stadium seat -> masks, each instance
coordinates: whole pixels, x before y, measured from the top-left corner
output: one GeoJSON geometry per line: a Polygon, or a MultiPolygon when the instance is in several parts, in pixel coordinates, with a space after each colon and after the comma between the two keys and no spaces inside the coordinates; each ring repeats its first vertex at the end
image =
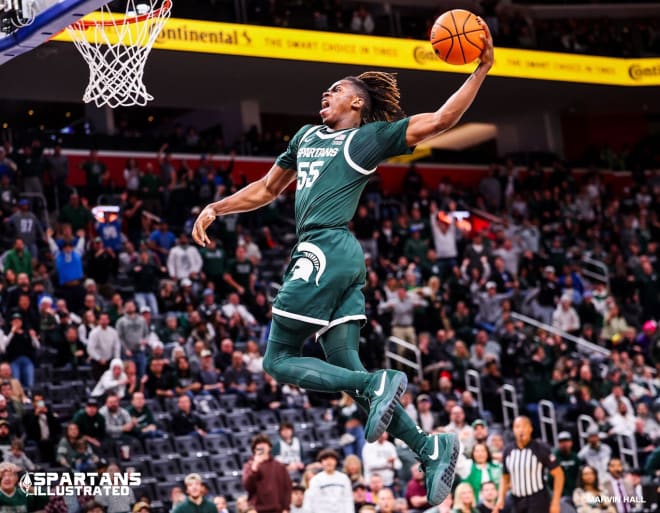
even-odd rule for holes
{"type": "Polygon", "coordinates": [[[232,436],[234,447],[240,449],[243,453],[245,450],[250,451],[251,441],[254,435],[253,433],[247,432],[239,432],[237,433],[233,433],[232,436]]]}
{"type": "Polygon", "coordinates": [[[201,441],[198,436],[178,436],[174,438],[174,443],[175,451],[183,456],[190,456],[200,452],[205,452],[201,441]]]}
{"type": "Polygon", "coordinates": [[[71,368],[53,368],[51,379],[53,383],[60,384],[64,381],[70,381],[76,379],[76,373],[75,369],[71,368]]]}
{"type": "Polygon", "coordinates": [[[202,418],[206,425],[208,431],[211,431],[220,429],[225,430],[227,427],[223,416],[218,413],[212,413],[214,414],[203,415],[202,418]]]}
{"type": "Polygon", "coordinates": [[[145,445],[146,450],[148,454],[152,456],[152,458],[159,459],[170,453],[174,450],[171,440],[168,438],[161,438],[157,439],[147,439],[145,445]]]}
{"type": "Polygon", "coordinates": [[[232,442],[229,436],[221,434],[209,434],[203,438],[203,443],[204,449],[212,454],[226,454],[227,452],[232,450],[232,442]]]}
{"type": "Polygon", "coordinates": [[[247,494],[243,486],[240,478],[232,477],[217,477],[216,482],[218,486],[218,492],[223,495],[229,500],[236,500],[239,496],[247,494]]]}
{"type": "Polygon", "coordinates": [[[255,420],[251,412],[245,412],[244,411],[227,414],[224,417],[226,426],[232,431],[237,432],[245,430],[249,428],[257,427],[255,420]]]}
{"type": "Polygon", "coordinates": [[[178,454],[173,454],[162,459],[150,462],[155,478],[171,479],[171,476],[181,474],[181,469],[178,454]]]}
{"type": "Polygon", "coordinates": [[[261,410],[254,412],[258,424],[263,430],[274,426],[277,428],[279,425],[279,420],[275,411],[273,410],[261,410]]]}
{"type": "Polygon", "coordinates": [[[72,396],[72,390],[68,384],[60,385],[55,385],[51,383],[48,392],[48,398],[55,404],[59,404],[68,403],[78,398],[72,396]]]}
{"type": "Polygon", "coordinates": [[[199,473],[210,470],[209,464],[205,458],[195,456],[182,458],[179,460],[181,470],[185,474],[189,474],[195,472],[199,473]]]}
{"type": "Polygon", "coordinates": [[[306,421],[303,410],[293,409],[285,409],[279,411],[280,422],[288,422],[294,425],[307,423],[306,421]]]}
{"type": "Polygon", "coordinates": [[[241,468],[236,457],[232,454],[225,455],[212,455],[207,458],[211,469],[219,474],[226,475],[231,475],[235,472],[240,472],[241,468]]]}
{"type": "Polygon", "coordinates": [[[126,461],[122,461],[121,463],[124,468],[133,468],[135,472],[139,472],[143,476],[152,475],[153,471],[151,467],[151,456],[144,454],[146,455],[138,455],[136,456],[132,455],[130,460],[126,461]]]}
{"type": "Polygon", "coordinates": [[[116,455],[115,455],[118,459],[122,459],[121,450],[121,445],[126,445],[130,446],[130,460],[133,456],[144,455],[145,451],[141,441],[134,437],[126,437],[117,443],[115,449],[116,455]]]}
{"type": "Polygon", "coordinates": [[[171,502],[171,490],[176,486],[181,486],[180,483],[172,482],[169,478],[164,482],[157,482],[156,487],[157,493],[153,500],[157,500],[163,503],[167,503],[171,502]]]}
{"type": "Polygon", "coordinates": [[[222,394],[219,399],[220,408],[226,411],[230,411],[236,408],[238,401],[238,396],[230,394],[222,394]]]}

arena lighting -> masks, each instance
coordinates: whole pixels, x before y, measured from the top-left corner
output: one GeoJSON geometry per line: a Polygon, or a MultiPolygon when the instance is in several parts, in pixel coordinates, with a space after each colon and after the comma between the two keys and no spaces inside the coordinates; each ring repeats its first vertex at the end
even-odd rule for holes
{"type": "Polygon", "coordinates": [[[488,123],[466,123],[442,133],[419,144],[417,148],[425,149],[463,150],[477,145],[497,137],[497,129],[496,125],[488,123]]]}

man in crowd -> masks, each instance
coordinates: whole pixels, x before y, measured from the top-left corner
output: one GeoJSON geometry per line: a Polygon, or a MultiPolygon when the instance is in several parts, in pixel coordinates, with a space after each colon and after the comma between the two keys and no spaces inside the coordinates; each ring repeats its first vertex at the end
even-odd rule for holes
{"type": "Polygon", "coordinates": [[[251,446],[253,457],[243,466],[242,479],[243,485],[248,493],[250,505],[254,506],[258,513],[276,513],[289,511],[291,496],[292,484],[285,466],[274,459],[271,455],[272,444],[266,435],[261,434],[255,436],[252,441],[251,446]]]}

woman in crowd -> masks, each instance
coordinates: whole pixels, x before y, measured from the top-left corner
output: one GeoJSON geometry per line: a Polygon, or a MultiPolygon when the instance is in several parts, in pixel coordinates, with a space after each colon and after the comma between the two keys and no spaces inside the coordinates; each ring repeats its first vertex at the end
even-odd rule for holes
{"type": "Polygon", "coordinates": [[[575,507],[578,513],[616,513],[617,509],[613,503],[601,502],[600,500],[604,493],[599,486],[598,475],[595,469],[589,465],[585,465],[580,471],[578,477],[577,486],[573,493],[572,499],[575,507]]]}

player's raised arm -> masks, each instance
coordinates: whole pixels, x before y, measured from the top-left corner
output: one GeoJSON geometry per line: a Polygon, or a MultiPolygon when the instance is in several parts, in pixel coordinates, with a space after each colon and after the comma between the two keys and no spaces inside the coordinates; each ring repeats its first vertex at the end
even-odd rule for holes
{"type": "Polygon", "coordinates": [[[480,63],[477,68],[454,94],[435,112],[419,114],[411,116],[406,133],[406,143],[411,147],[454,126],[458,122],[474,100],[484,80],[494,61],[494,57],[492,37],[486,23],[482,22],[485,34],[481,36],[484,42],[484,47],[480,57],[480,63]]]}
{"type": "Polygon", "coordinates": [[[275,164],[263,178],[252,183],[230,196],[206,206],[199,215],[195,222],[192,233],[192,237],[197,244],[204,246],[210,241],[205,232],[217,216],[239,213],[255,210],[270,203],[285,190],[287,186],[296,179],[296,171],[285,169],[275,164]]]}

